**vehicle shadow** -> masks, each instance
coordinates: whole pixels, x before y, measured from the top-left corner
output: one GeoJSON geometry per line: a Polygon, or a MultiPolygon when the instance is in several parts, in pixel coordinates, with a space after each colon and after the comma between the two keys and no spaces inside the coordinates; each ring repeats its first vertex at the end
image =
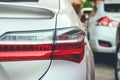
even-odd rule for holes
{"type": "Polygon", "coordinates": [[[115,54],[114,53],[110,54],[112,53],[108,54],[110,53],[105,54],[107,53],[94,53],[94,59],[95,63],[100,63],[109,65],[114,67],[115,65],[115,54]]]}

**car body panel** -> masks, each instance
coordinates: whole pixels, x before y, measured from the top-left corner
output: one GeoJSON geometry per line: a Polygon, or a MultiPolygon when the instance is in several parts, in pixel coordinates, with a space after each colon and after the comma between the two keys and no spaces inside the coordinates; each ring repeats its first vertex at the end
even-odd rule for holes
{"type": "Polygon", "coordinates": [[[91,47],[94,52],[107,53],[115,53],[116,47],[116,42],[115,44],[116,39],[115,35],[116,35],[117,28],[120,20],[119,17],[120,17],[119,12],[106,12],[104,9],[104,5],[107,4],[112,4],[110,3],[115,4],[119,4],[119,2],[116,2],[112,1],[114,2],[104,1],[106,2],[102,1],[101,1],[98,7],[97,11],[94,16],[89,19],[88,24],[88,33],[90,41],[90,43],[91,47]],[[114,21],[112,22],[110,22],[108,26],[100,25],[98,25],[98,20],[104,17],[105,17],[106,17],[114,21]],[[98,42],[100,40],[109,42],[112,46],[113,47],[106,47],[100,46],[98,42]]]}
{"type": "MultiPolygon", "coordinates": [[[[28,62],[29,61],[25,62],[13,62],[3,63],[1,64],[4,69],[5,72],[2,73],[7,73],[3,76],[3,74],[1,75],[2,77],[0,77],[4,79],[2,80],[7,80],[7,79],[11,80],[36,80],[36,79],[38,80],[41,76],[41,74],[45,74],[44,73],[48,67],[49,65],[49,61],[32,61],[28,62]],[[8,78],[6,79],[4,78],[8,78]]],[[[48,73],[44,76],[43,80],[48,80],[46,79],[55,80],[59,78],[60,79],[67,80],[65,79],[69,79],[73,80],[71,79],[79,80],[79,78],[85,80],[86,80],[86,66],[85,68],[86,64],[84,61],[79,64],[71,62],[65,61],[53,61],[52,65],[48,73]],[[64,75],[68,74],[67,75],[67,76],[64,75]],[[71,66],[74,65],[76,66],[71,66]],[[61,65],[62,64],[64,65],[61,65]],[[74,75],[76,76],[73,76],[74,75]]]]}
{"type": "MultiPolygon", "coordinates": [[[[81,40],[82,39],[70,40],[58,40],[54,39],[54,37],[64,33],[75,29],[79,29],[85,33],[86,33],[84,29],[85,29],[82,25],[78,17],[74,11],[72,7],[67,1],[63,0],[54,0],[54,2],[51,0],[39,0],[39,3],[32,2],[26,3],[27,2],[13,3],[5,3],[0,2],[0,4],[10,6],[13,8],[15,6],[19,7],[22,6],[29,8],[34,7],[34,9],[42,8],[49,10],[54,13],[54,16],[53,17],[48,19],[46,18],[43,19],[39,18],[32,18],[28,17],[26,18],[19,16],[21,17],[16,17],[16,16],[13,18],[8,17],[6,18],[0,18],[1,29],[0,32],[0,36],[13,35],[21,35],[19,34],[27,35],[29,35],[25,33],[30,33],[34,35],[38,34],[36,33],[37,31],[40,38],[40,40],[20,40],[18,41],[13,39],[9,40],[8,38],[8,40],[0,38],[0,45],[30,45],[28,44],[35,45],[41,45],[52,44],[52,49],[48,51],[47,51],[44,49],[36,54],[39,55],[38,53],[48,53],[52,55],[53,52],[54,54],[54,50],[53,48],[56,43],[60,43],[65,44],[63,43],[80,42],[81,40]]],[[[47,59],[42,59],[44,60],[34,58],[34,60],[24,61],[25,60],[19,61],[14,60],[12,61],[1,61],[0,64],[0,80],[39,80],[37,79],[44,80],[81,80],[79,79],[86,80],[94,80],[94,65],[93,54],[89,45],[87,38],[85,36],[84,43],[84,54],[83,58],[81,62],[77,62],[64,60],[52,60],[51,56],[49,54],[49,59],[47,56],[47,59]]],[[[17,53],[19,53],[21,52],[18,52],[12,51],[18,55],[17,53]]],[[[8,55],[8,57],[6,58],[8,58],[12,55],[8,55]]],[[[5,53],[9,53],[9,52],[10,51],[5,52],[5,53]]],[[[22,54],[25,53],[23,50],[22,54]]],[[[1,54],[4,53],[4,50],[1,54]]],[[[33,12],[32,16],[34,14],[33,12]]],[[[12,52],[11,50],[10,54],[12,52]]]]}

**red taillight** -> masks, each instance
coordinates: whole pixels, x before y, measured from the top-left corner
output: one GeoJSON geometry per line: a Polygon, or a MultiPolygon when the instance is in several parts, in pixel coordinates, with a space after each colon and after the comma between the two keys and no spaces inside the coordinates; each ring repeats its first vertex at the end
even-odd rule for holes
{"type": "MultiPolygon", "coordinates": [[[[31,45],[25,44],[24,45],[18,44],[20,45],[13,44],[15,45],[10,44],[6,45],[7,44],[1,44],[0,47],[0,61],[17,61],[32,60],[42,60],[49,59],[51,58],[52,46],[51,44],[35,44],[37,45],[29,44],[31,45]]],[[[56,44],[56,48],[54,54],[54,58],[52,59],[57,60],[67,60],[75,62],[79,63],[77,62],[79,62],[83,59],[84,51],[85,44],[84,41],[79,42],[65,43],[58,43],[56,44]]]]}
{"type": "Polygon", "coordinates": [[[100,46],[107,47],[109,47],[109,44],[105,43],[101,43],[100,46]]]}
{"type": "Polygon", "coordinates": [[[109,26],[109,24],[113,22],[118,22],[116,21],[111,19],[106,16],[104,17],[103,17],[97,20],[97,25],[102,26],[109,26]]]}
{"type": "Polygon", "coordinates": [[[105,41],[99,40],[98,42],[100,46],[105,47],[112,47],[111,43],[107,41],[105,41]]]}
{"type": "Polygon", "coordinates": [[[58,44],[57,44],[56,48],[55,55],[54,59],[62,60],[60,59],[65,60],[73,61],[79,63],[83,58],[84,54],[84,50],[85,44],[83,40],[82,42],[78,42],[74,43],[70,44],[72,43],[58,44]]]}

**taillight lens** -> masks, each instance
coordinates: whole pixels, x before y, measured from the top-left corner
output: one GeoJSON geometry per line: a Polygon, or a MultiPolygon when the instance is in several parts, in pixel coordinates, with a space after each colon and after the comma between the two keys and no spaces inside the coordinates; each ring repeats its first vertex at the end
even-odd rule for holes
{"type": "Polygon", "coordinates": [[[59,35],[58,35],[57,39],[60,40],[73,40],[78,39],[83,40],[83,39],[85,36],[85,32],[82,32],[84,31],[77,29],[79,30],[75,29],[77,30],[73,30],[63,33],[59,35]]]}
{"type": "Polygon", "coordinates": [[[52,40],[48,37],[51,36],[53,34],[53,30],[37,30],[39,31],[33,30],[35,31],[20,31],[12,32],[8,32],[3,35],[0,37],[0,41],[18,41],[16,42],[21,41],[25,42],[24,41],[30,42],[33,41],[35,42],[36,41],[45,41],[52,40]]]}
{"type": "Polygon", "coordinates": [[[109,18],[106,16],[104,17],[103,17],[97,20],[97,25],[100,26],[106,26],[106,27],[110,26],[110,23],[113,27],[119,24],[118,23],[118,22],[109,18]]]}
{"type": "Polygon", "coordinates": [[[56,47],[55,55],[54,59],[63,60],[67,60],[79,63],[83,58],[84,54],[85,43],[84,40],[80,42],[69,43],[57,44],[56,47]]]}
{"type": "MultiPolygon", "coordinates": [[[[78,30],[72,30],[68,31],[68,30],[62,33],[61,33],[61,29],[60,32],[59,32],[59,29],[58,32],[59,33],[57,37],[57,40],[55,46],[54,54],[53,59],[56,60],[66,60],[75,62],[79,63],[83,58],[84,54],[84,50],[85,44],[84,39],[85,35],[84,31],[78,30]]],[[[18,43],[20,44],[0,44],[0,61],[16,61],[33,60],[42,60],[51,59],[52,48],[52,46],[53,48],[52,43],[38,44],[22,44],[18,43]]],[[[7,34],[8,36],[10,35],[8,34],[7,34]]],[[[6,38],[6,39],[10,40],[7,38],[6,38]]],[[[14,38],[11,39],[14,40],[14,38]]],[[[27,39],[25,38],[24,38],[25,40],[27,39]]],[[[16,36],[17,37],[18,33],[16,36]]],[[[28,37],[27,40],[29,39],[28,37]]],[[[5,39],[4,37],[3,39],[5,39]]],[[[11,35],[12,37],[12,34],[11,35]]],[[[15,39],[16,41],[16,38],[15,39]]],[[[31,38],[30,39],[31,41],[31,38]]]]}

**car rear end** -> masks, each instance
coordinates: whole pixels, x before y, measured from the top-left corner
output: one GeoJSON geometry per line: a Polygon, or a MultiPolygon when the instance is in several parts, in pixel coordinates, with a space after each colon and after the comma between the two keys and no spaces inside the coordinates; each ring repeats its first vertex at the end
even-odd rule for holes
{"type": "Polygon", "coordinates": [[[90,29],[89,31],[92,36],[90,36],[90,40],[91,46],[92,47],[94,52],[98,52],[111,53],[115,53],[116,47],[116,36],[115,38],[117,27],[118,27],[120,15],[119,14],[119,5],[120,3],[118,2],[112,2],[104,1],[103,3],[102,1],[95,16],[95,23],[91,26],[95,26],[88,29],[90,29]],[[115,10],[117,11],[114,11],[115,10]]]}
{"type": "Polygon", "coordinates": [[[68,10],[70,5],[65,1],[61,0],[54,0],[54,5],[52,1],[45,0],[41,0],[38,2],[35,1],[31,2],[10,2],[12,3],[4,2],[0,2],[0,22],[1,26],[0,33],[1,34],[0,39],[0,80],[81,80],[79,79],[86,80],[93,80],[94,70],[94,65],[92,53],[88,44],[88,42],[86,38],[85,39],[86,34],[84,30],[82,28],[78,18],[74,12],[73,11],[72,13],[73,9],[69,9],[66,14],[66,6],[68,10]],[[68,22],[63,21],[64,17],[67,21],[68,22]]]}

